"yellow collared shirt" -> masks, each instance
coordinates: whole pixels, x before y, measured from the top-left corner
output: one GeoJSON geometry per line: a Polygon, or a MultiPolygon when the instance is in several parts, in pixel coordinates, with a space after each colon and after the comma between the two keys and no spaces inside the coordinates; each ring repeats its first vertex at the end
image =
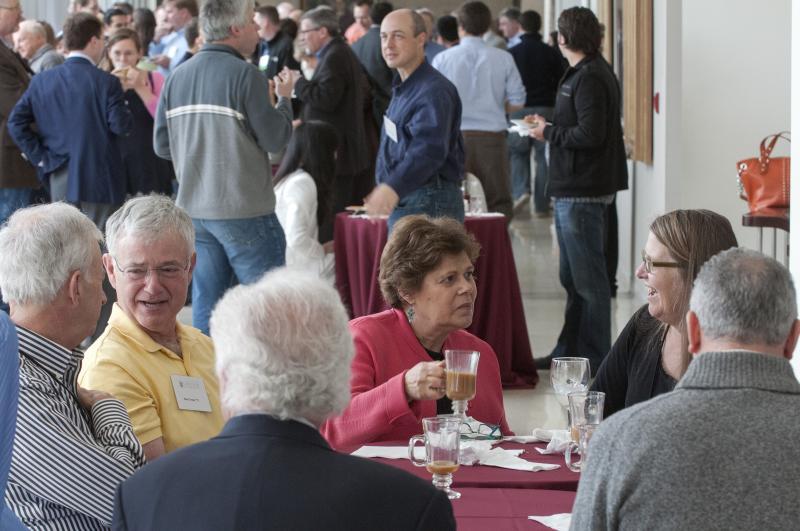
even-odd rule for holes
{"type": "Polygon", "coordinates": [[[182,357],[156,342],[115,303],[106,330],[86,352],[78,381],[82,387],[108,392],[123,402],[128,410],[136,436],[144,445],[163,436],[166,452],[208,439],[218,434],[224,423],[221,411],[218,384],[214,369],[215,358],[212,340],[195,328],[177,323],[176,329],[182,352],[182,357]],[[199,378],[203,381],[212,409],[210,413],[179,409],[171,378],[172,374],[199,378]]]}

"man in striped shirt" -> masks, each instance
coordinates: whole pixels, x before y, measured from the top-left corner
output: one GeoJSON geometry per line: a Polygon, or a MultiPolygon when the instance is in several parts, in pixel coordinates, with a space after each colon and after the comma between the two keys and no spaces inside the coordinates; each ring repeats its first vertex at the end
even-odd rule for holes
{"type": "Polygon", "coordinates": [[[20,362],[19,399],[15,441],[5,500],[25,526],[40,529],[66,529],[73,530],[104,529],[111,525],[114,493],[117,485],[144,464],[144,455],[123,404],[106,393],[84,389],[76,384],[84,353],[76,348],[94,330],[105,296],[102,289],[104,274],[100,251],[102,235],[91,220],[75,208],[63,202],[19,209],[0,232],[0,290],[9,305],[18,336],[20,362]]]}

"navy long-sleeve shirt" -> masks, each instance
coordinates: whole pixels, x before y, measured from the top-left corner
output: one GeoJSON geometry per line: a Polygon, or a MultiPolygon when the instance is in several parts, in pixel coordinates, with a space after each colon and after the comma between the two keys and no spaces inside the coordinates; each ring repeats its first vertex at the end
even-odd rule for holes
{"type": "Polygon", "coordinates": [[[380,144],[376,167],[377,184],[386,183],[402,198],[409,193],[429,183],[437,176],[447,181],[458,182],[463,178],[464,158],[463,138],[460,132],[462,105],[455,86],[425,61],[402,83],[396,77],[393,87],[392,99],[385,116],[396,125],[396,142],[387,133],[386,123],[382,128],[380,144]]]}

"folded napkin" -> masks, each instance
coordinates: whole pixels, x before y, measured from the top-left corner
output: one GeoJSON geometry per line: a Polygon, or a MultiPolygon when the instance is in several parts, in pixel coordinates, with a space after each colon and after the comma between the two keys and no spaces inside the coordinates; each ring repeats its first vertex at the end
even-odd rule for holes
{"type": "Polygon", "coordinates": [[[503,213],[495,212],[472,212],[464,215],[468,218],[490,218],[503,217],[504,215],[503,213]]]}
{"type": "Polygon", "coordinates": [[[564,513],[560,514],[556,514],[549,516],[528,516],[528,519],[533,520],[558,531],[568,531],[571,523],[571,513],[564,513]]]}
{"type": "MultiPolygon", "coordinates": [[[[408,446],[403,446],[399,447],[395,446],[364,446],[350,454],[359,457],[373,458],[377,457],[391,459],[408,459],[408,446]]],[[[420,458],[422,456],[416,456],[420,458]]],[[[420,448],[424,450],[421,446],[420,448]]]]}
{"type": "Polygon", "coordinates": [[[530,136],[529,133],[530,127],[523,127],[518,125],[514,125],[507,128],[508,133],[515,133],[522,137],[526,137],[530,136]]]}
{"type": "Polygon", "coordinates": [[[500,448],[494,448],[489,452],[480,456],[479,463],[486,466],[491,466],[509,469],[534,472],[536,471],[553,470],[559,468],[560,465],[530,462],[518,457],[522,450],[507,450],[500,448]]]}
{"type": "MultiPolygon", "coordinates": [[[[546,449],[536,448],[537,451],[542,454],[548,454],[563,453],[566,451],[571,439],[570,433],[566,430],[539,430],[542,431],[549,431],[551,435],[546,449]]],[[[534,430],[534,434],[536,435],[537,430],[534,430]]]]}

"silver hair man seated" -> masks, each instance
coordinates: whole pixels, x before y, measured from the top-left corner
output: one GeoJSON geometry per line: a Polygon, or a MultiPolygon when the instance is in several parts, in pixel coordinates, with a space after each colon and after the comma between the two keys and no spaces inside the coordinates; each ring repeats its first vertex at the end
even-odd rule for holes
{"type": "Polygon", "coordinates": [[[79,380],[80,384],[108,392],[121,399],[129,412],[135,432],[143,446],[148,462],[176,449],[217,435],[223,424],[216,376],[214,372],[214,351],[211,339],[195,328],[179,323],[177,317],[185,303],[196,260],[195,233],[191,218],[169,198],[155,194],[131,199],[109,218],[106,227],[106,243],[109,251],[102,259],[117,296],[107,327],[87,351],[79,380]]]}
{"type": "Polygon", "coordinates": [[[215,343],[223,409],[229,419],[219,436],[165,456],[144,468],[121,486],[117,497],[115,526],[130,531],[156,529],[386,529],[455,530],[451,506],[445,495],[428,483],[401,470],[333,451],[317,430],[326,418],[340,411],[348,404],[350,368],[353,351],[347,316],[334,288],[318,278],[282,268],[266,275],[257,284],[235,286],[218,302],[211,319],[211,332],[215,343]]]}
{"type": "Polygon", "coordinates": [[[800,439],[800,386],[789,363],[798,338],[796,295],[790,272],[774,260],[754,251],[734,247],[709,259],[696,278],[687,319],[689,349],[695,357],[674,391],[616,413],[599,427],[592,440],[573,511],[572,529],[793,529],[800,520],[800,510],[796,498],[800,466],[800,450],[795,442],[800,439]]]}
{"type": "Polygon", "coordinates": [[[102,235],[91,220],[74,207],[63,202],[18,209],[0,231],[0,287],[5,301],[9,303],[19,342],[19,395],[15,442],[5,500],[25,526],[40,529],[102,529],[111,525],[114,493],[119,483],[145,462],[142,448],[135,436],[124,405],[107,393],[84,389],[76,383],[84,354],[76,347],[94,330],[105,297],[102,288],[104,274],[100,248],[102,235]]]}

